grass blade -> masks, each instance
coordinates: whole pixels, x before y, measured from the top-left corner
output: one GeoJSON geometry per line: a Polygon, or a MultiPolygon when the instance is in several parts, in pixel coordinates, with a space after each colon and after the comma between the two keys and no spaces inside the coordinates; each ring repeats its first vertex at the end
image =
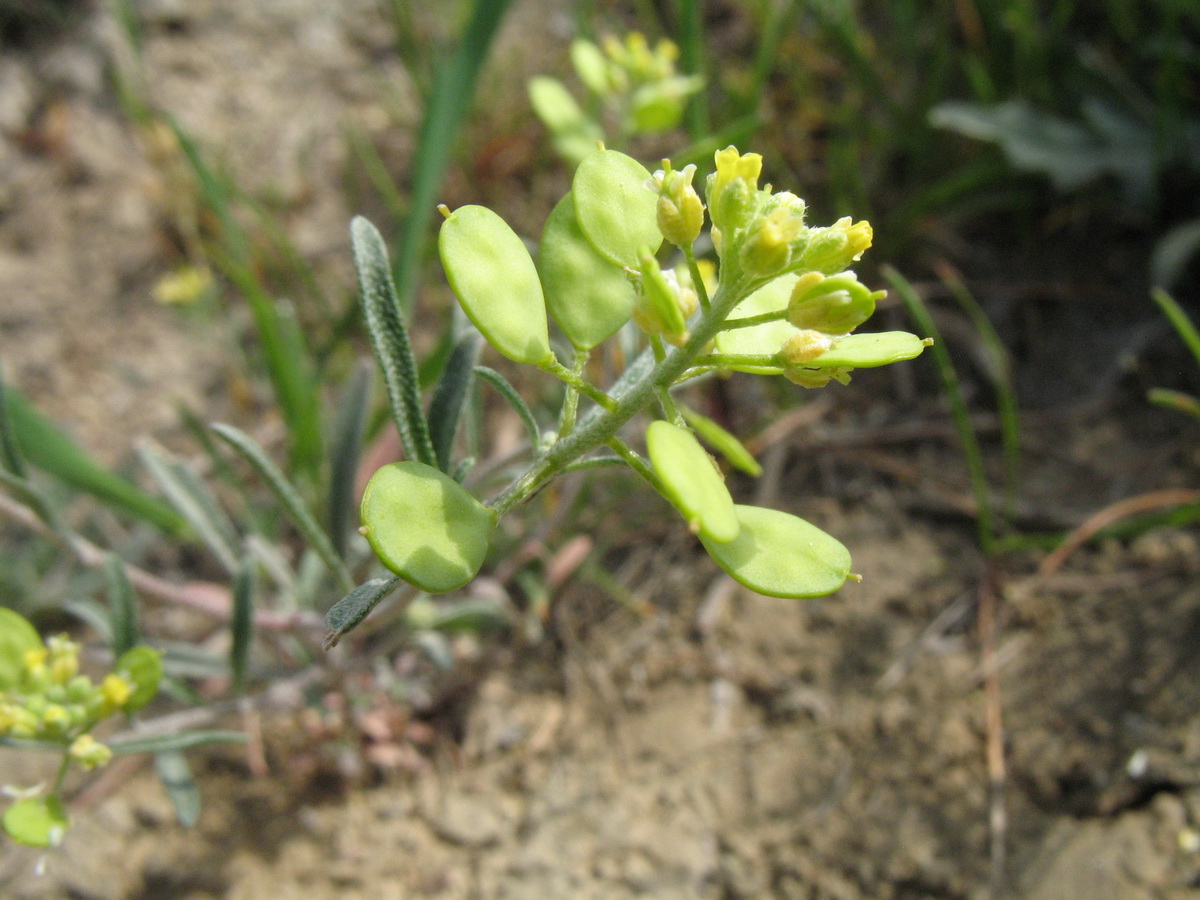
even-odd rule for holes
{"type": "Polygon", "coordinates": [[[241,430],[227,424],[213,424],[213,431],[239,453],[255,470],[271,489],[315,552],[321,557],[332,574],[347,588],[353,585],[353,581],[344,563],[336,553],[328,537],[322,530],[298,492],[282,472],[267,456],[260,446],[241,430]]]}
{"type": "Polygon", "coordinates": [[[1200,365],[1200,334],[1180,305],[1164,290],[1157,288],[1152,291],[1152,296],[1155,302],[1161,309],[1196,360],[1200,365]]]}
{"type": "Polygon", "coordinates": [[[341,412],[336,422],[330,448],[330,479],[328,505],[329,531],[332,544],[339,557],[344,556],[347,536],[355,519],[355,480],[360,460],[372,393],[373,371],[369,361],[364,360],[357,368],[339,404],[341,412]]]}
{"type": "Polygon", "coordinates": [[[1004,515],[1011,521],[1015,509],[1020,477],[1020,425],[1017,399],[1012,380],[1011,358],[990,320],[957,273],[947,266],[938,266],[939,274],[943,282],[970,319],[974,328],[983,342],[987,360],[986,373],[995,392],[1001,431],[1001,441],[1005,459],[1006,475],[1004,515]]]}
{"type": "Polygon", "coordinates": [[[474,0],[470,17],[455,55],[439,66],[424,117],[414,162],[410,212],[401,236],[395,271],[398,287],[399,312],[409,308],[419,283],[419,274],[429,240],[429,220],[433,213],[439,189],[461,124],[466,115],[480,68],[487,56],[489,48],[511,0],[474,0]]]}
{"type": "Polygon", "coordinates": [[[126,574],[124,562],[114,554],[108,553],[105,562],[105,573],[108,589],[109,617],[111,632],[111,647],[114,657],[118,658],[127,651],[138,645],[140,641],[140,635],[134,590],[126,574]]]}
{"type": "Polygon", "coordinates": [[[452,448],[459,421],[481,347],[481,335],[472,328],[465,333],[455,345],[431,401],[429,412],[429,426],[431,438],[440,470],[449,474],[452,448]]]}
{"type": "Polygon", "coordinates": [[[253,613],[256,584],[254,562],[249,558],[243,558],[233,585],[231,626],[230,669],[232,682],[231,687],[235,696],[241,696],[244,692],[250,649],[253,641],[254,631],[253,613]]]}
{"type": "Polygon", "coordinates": [[[352,243],[364,314],[373,346],[383,372],[392,412],[409,458],[435,467],[437,462],[420,399],[417,369],[388,263],[386,248],[378,230],[364,217],[355,217],[351,224],[352,243]]]}
{"type": "Polygon", "coordinates": [[[169,501],[191,525],[228,573],[232,574],[238,571],[237,551],[238,537],[234,526],[202,481],[184,461],[171,458],[147,444],[140,447],[139,452],[146,467],[169,501]]]}
{"type": "Polygon", "coordinates": [[[885,266],[882,273],[902,299],[921,336],[933,338],[932,356],[939,373],[943,394],[951,410],[962,446],[978,511],[977,524],[981,549],[985,555],[991,555],[995,538],[990,496],[981,448],[972,424],[956,370],[939,332],[925,304],[910,282],[891,266],[885,266]]]}
{"type": "Polygon", "coordinates": [[[15,428],[9,413],[8,398],[8,392],[2,375],[0,375],[0,465],[19,478],[24,478],[26,474],[23,457],[17,444],[15,428]]]}
{"type": "Polygon", "coordinates": [[[39,413],[17,392],[10,388],[6,393],[7,408],[16,443],[25,460],[66,483],[169,533],[178,535],[186,530],[186,521],[167,504],[143,492],[133,484],[97,463],[57,426],[39,413]]]}
{"type": "Polygon", "coordinates": [[[397,577],[373,579],[354,589],[331,607],[326,616],[325,621],[328,631],[322,643],[324,648],[328,650],[337,645],[341,638],[360,624],[363,619],[390,593],[399,585],[402,579],[397,577]]]}
{"type": "Polygon", "coordinates": [[[681,68],[685,74],[705,76],[705,87],[691,96],[688,101],[685,113],[685,119],[688,133],[692,140],[697,140],[709,132],[709,113],[707,101],[707,81],[702,62],[706,58],[704,46],[703,5],[702,0],[679,0],[679,39],[681,68]]]}
{"type": "Polygon", "coordinates": [[[517,391],[500,373],[488,367],[477,365],[474,369],[475,374],[493,386],[511,406],[521,419],[526,429],[532,447],[536,450],[541,440],[540,430],[531,410],[517,391]]]}

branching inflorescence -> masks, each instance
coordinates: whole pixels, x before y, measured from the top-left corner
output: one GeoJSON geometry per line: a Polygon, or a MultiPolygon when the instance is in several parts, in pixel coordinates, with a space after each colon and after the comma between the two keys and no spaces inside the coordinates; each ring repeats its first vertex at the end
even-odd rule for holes
{"type": "MultiPolygon", "coordinates": [[[[779,375],[810,389],[848,380],[853,369],[883,365],[919,356],[927,343],[907,332],[853,333],[873,312],[882,292],[871,292],[849,269],[873,241],[869,223],[842,219],[830,226],[810,227],[799,196],[758,187],[762,158],[729,148],[718,152],[705,190],[717,265],[696,258],[693,249],[705,225],[705,205],[694,185],[695,166],[674,170],[668,161],[653,175],[628,155],[600,147],[580,162],[569,193],[555,206],[544,227],[536,263],[521,239],[496,213],[482,206],[443,208],[439,253],[451,287],[467,316],[492,347],[512,361],[537,367],[566,384],[557,430],[537,433],[530,465],[505,488],[481,501],[460,484],[465,469],[432,448],[401,313],[394,301],[382,239],[366,219],[355,219],[352,230],[364,307],[409,460],[384,466],[373,476],[362,502],[362,531],[383,563],[401,578],[428,592],[452,591],[468,583],[481,568],[496,521],[558,476],[602,455],[631,467],[676,508],[716,562],[740,583],[763,594],[796,598],[827,596],[851,577],[850,555],[840,542],[803,520],[782,511],[734,504],[718,467],[696,438],[700,418],[675,400],[673,387],[713,370],[779,375]],[[649,347],[607,388],[585,378],[591,352],[631,321],[645,334],[649,347]],[[645,429],[646,457],[627,442],[621,432],[638,414],[656,408],[661,417],[645,429]],[[570,366],[561,361],[551,345],[548,314],[574,350],[570,366]],[[677,248],[678,264],[663,268],[663,241],[677,248]]],[[[330,612],[331,643],[352,627],[397,582],[377,580],[354,591],[330,612]]],[[[512,387],[492,370],[476,369],[514,405],[528,425],[533,416],[512,387]]],[[[699,432],[722,452],[741,445],[706,421],[699,432]]],[[[458,412],[430,409],[441,420],[458,412]]]]}

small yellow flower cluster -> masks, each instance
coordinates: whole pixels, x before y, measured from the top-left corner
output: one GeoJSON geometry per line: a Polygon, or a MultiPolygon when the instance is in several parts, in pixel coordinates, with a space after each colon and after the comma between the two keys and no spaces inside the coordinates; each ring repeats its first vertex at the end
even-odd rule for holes
{"type": "Polygon", "coordinates": [[[71,757],[89,769],[106,763],[111,756],[111,750],[87,734],[97,722],[128,705],[134,693],[134,684],[124,673],[108,673],[98,686],[86,675],[80,673],[80,645],[64,634],[24,649],[18,656],[19,663],[11,673],[5,689],[0,691],[0,737],[50,742],[66,746],[71,757]]]}
{"type": "Polygon", "coordinates": [[[831,275],[842,271],[871,245],[872,231],[869,224],[845,218],[828,227],[812,228],[805,225],[805,203],[791,192],[773,192],[770,184],[759,190],[758,183],[762,168],[762,156],[752,153],[742,155],[732,146],[715,153],[716,172],[709,176],[706,189],[714,245],[724,265],[734,264],[753,279],[769,279],[789,271],[814,272],[831,275]]]}

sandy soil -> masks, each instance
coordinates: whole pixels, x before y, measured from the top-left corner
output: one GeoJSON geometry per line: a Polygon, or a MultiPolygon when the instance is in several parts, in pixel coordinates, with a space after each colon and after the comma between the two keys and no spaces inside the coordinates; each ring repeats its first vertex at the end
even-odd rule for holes
{"type": "MultiPolygon", "coordinates": [[[[598,534],[626,601],[578,576],[556,593],[541,640],[492,640],[472,649],[474,663],[421,702],[375,701],[371,720],[347,731],[325,728],[321,693],[265,717],[267,775],[252,775],[244,752],[194,753],[205,805],[197,828],[182,829],[150,772],[125,769],[83,792],[68,843],[35,875],[36,853],[0,844],[0,893],[15,900],[291,900],[295,898],[802,898],[832,900],[987,897],[1133,899],[1194,897],[1200,884],[1199,553],[1196,530],[1165,530],[1076,552],[1056,575],[1037,576],[1034,552],[987,563],[976,550],[962,462],[934,392],[870,373],[828,405],[811,407],[808,426],[771,442],[763,483],[733,480],[735,493],[799,512],[846,541],[865,580],[823,600],[800,603],[749,595],[719,572],[652,502],[623,504],[621,483],[593,485],[598,534]],[[992,665],[981,654],[979,609],[995,611],[992,665]],[[1003,751],[1002,805],[989,778],[988,749],[1003,751]],[[989,742],[988,714],[1003,715],[1003,740],[989,742]],[[997,834],[1002,837],[1005,878],[992,876],[997,834]]],[[[224,410],[242,362],[223,318],[192,319],[153,302],[151,287],[182,258],[171,178],[119,110],[106,71],[122,46],[113,20],[93,10],[64,37],[0,56],[0,347],[6,376],[108,462],[126,458],[138,434],[178,440],[177,403],[224,410]]],[[[332,7],[299,0],[243,4],[152,2],[144,6],[147,89],[253,190],[276,197],[295,245],[342,295],[349,285],[346,124],[356,124],[399,160],[411,149],[415,91],[394,55],[382,4],[364,0],[332,7]]],[[[1195,433],[1118,381],[1100,394],[1029,417],[1021,515],[1028,527],[1062,527],[1125,495],[1196,483],[1195,433]]],[[[569,23],[551,5],[520,2],[507,26],[484,91],[514,91],[532,66],[521,47],[560,45],[569,23]]],[[[519,133],[530,123],[510,106],[483,115],[506,136],[495,141],[514,194],[531,159],[519,133]]],[[[905,377],[933,384],[927,365],[905,377]]],[[[353,671],[353,660],[338,655],[333,670],[353,671]]],[[[476,170],[448,187],[466,191],[476,170]]],[[[756,396],[738,381],[733,396],[756,396]]]]}

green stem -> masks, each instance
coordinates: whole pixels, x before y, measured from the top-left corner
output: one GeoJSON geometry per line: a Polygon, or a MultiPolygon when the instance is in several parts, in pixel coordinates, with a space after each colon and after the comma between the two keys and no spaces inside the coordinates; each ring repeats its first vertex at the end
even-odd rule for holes
{"type": "Polygon", "coordinates": [[[729,319],[724,324],[721,330],[730,330],[749,327],[757,325],[770,323],[788,318],[788,310],[784,308],[776,311],[746,317],[729,319]]]}
{"type": "MultiPolygon", "coordinates": [[[[578,407],[579,389],[572,385],[568,384],[560,416],[558,432],[560,436],[567,436],[574,428],[578,407]]],[[[571,371],[574,376],[582,380],[582,375],[590,356],[590,352],[577,347],[571,371]]]]}
{"type": "Polygon", "coordinates": [[[61,794],[65,779],[71,763],[71,759],[68,753],[64,751],[63,756],[54,780],[50,793],[50,797],[57,799],[61,799],[61,794]]]}
{"type": "Polygon", "coordinates": [[[605,443],[612,449],[632,468],[640,475],[657,491],[661,493],[662,489],[661,483],[648,461],[643,458],[618,437],[614,436],[605,443]]]}
{"type": "Polygon", "coordinates": [[[735,354],[711,353],[696,361],[699,365],[721,367],[745,366],[782,368],[778,354],[735,354]]]}
{"type": "Polygon", "coordinates": [[[583,394],[605,409],[612,413],[616,408],[616,401],[611,397],[585,380],[574,371],[563,366],[556,358],[552,358],[550,362],[540,367],[545,371],[562,381],[570,387],[583,394]]]}
{"type": "MultiPolygon", "coordinates": [[[[618,381],[616,397],[605,397],[616,404],[614,409],[597,410],[585,417],[570,435],[557,441],[536,459],[528,470],[488,504],[501,514],[527,500],[568,464],[603,445],[652,400],[658,388],[668,388],[697,361],[734,307],[754,290],[762,286],[763,280],[748,280],[730,267],[726,270],[726,279],[712,298],[710,306],[697,320],[688,340],[682,347],[673,349],[647,372],[631,378],[627,386],[618,381]]],[[[636,360],[627,372],[640,372],[646,367],[636,360]]]]}
{"type": "Polygon", "coordinates": [[[693,283],[693,286],[697,294],[701,309],[707,311],[710,305],[707,289],[697,264],[692,246],[682,248],[693,283]]]}

